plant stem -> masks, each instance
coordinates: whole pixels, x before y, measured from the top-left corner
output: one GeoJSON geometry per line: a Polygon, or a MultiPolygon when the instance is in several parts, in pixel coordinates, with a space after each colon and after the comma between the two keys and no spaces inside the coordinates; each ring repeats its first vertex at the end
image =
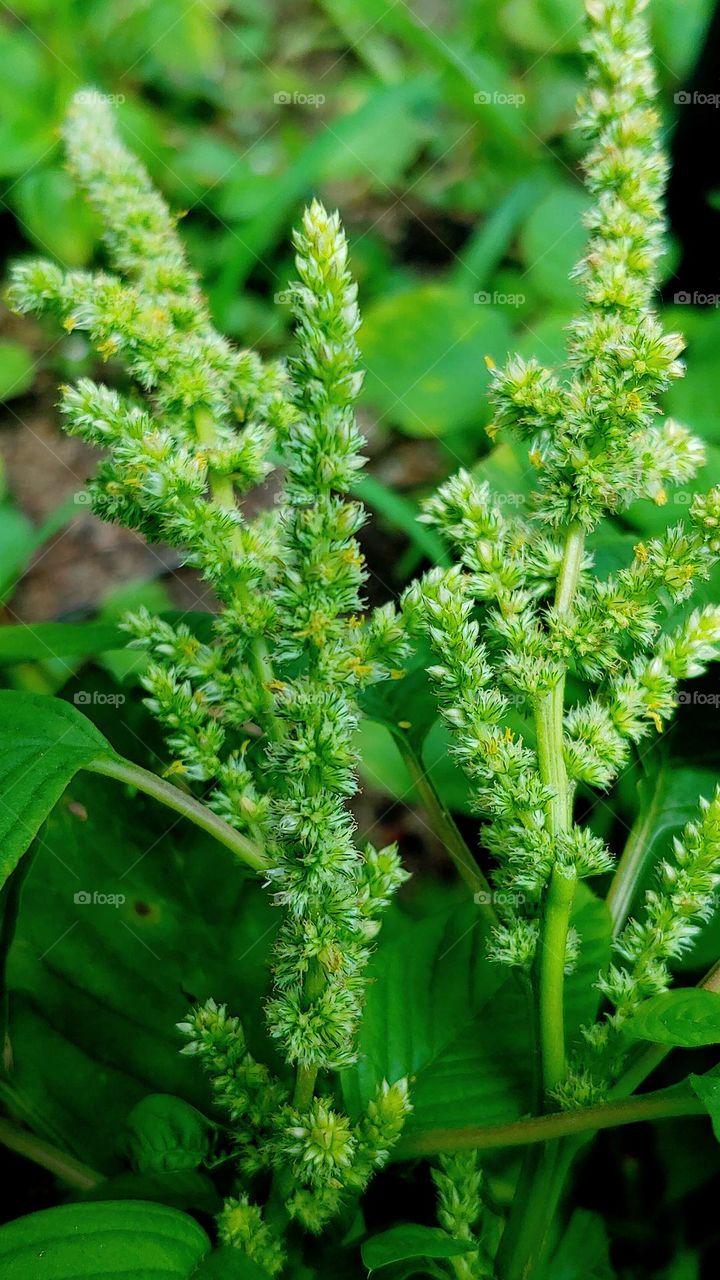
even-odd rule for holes
{"type": "Polygon", "coordinates": [[[558,1139],[646,1121],[685,1116],[706,1114],[706,1109],[694,1094],[677,1091],[660,1090],[654,1093],[602,1103],[595,1106],[566,1112],[556,1112],[501,1125],[429,1130],[400,1139],[393,1152],[392,1160],[402,1161],[465,1150],[491,1150],[554,1142],[558,1139]]]}
{"type": "MultiPolygon", "coordinates": [[[[549,884],[542,923],[537,965],[540,1043],[543,1079],[546,1090],[553,1089],[562,1080],[565,1070],[565,1047],[563,993],[567,935],[576,881],[574,869],[564,867],[556,861],[549,884]]],[[[565,766],[563,729],[565,678],[563,674],[551,691],[538,699],[535,712],[539,771],[543,782],[553,793],[548,812],[549,829],[554,840],[572,825],[572,791],[565,766]]],[[[561,616],[570,612],[581,569],[585,534],[580,526],[574,525],[567,530],[563,559],[556,587],[555,608],[561,616]]]]}
{"type": "MultiPolygon", "coordinates": [[[[538,1032],[542,1081],[546,1095],[561,1082],[565,1074],[564,982],[568,928],[576,884],[576,869],[562,865],[556,857],[545,901],[535,968],[538,1032]]],[[[497,1259],[498,1272],[503,1280],[529,1280],[544,1255],[547,1237],[572,1154],[557,1142],[550,1142],[541,1152],[527,1151],[497,1259]]],[[[541,779],[552,792],[547,814],[550,833],[555,840],[572,826],[572,791],[564,760],[564,726],[565,672],[548,694],[537,699],[535,710],[538,764],[541,779]]],[[[567,616],[571,611],[584,555],[584,530],[574,523],[566,531],[563,557],[556,586],[555,609],[559,616],[567,616]]]]}
{"type": "Polygon", "coordinates": [[[0,1119],[0,1144],[49,1171],[68,1185],[80,1190],[89,1190],[99,1185],[104,1180],[102,1175],[72,1156],[65,1153],[44,1140],[5,1119],[0,1119]]]}
{"type": "Polygon", "coordinates": [[[267,869],[269,862],[263,850],[194,798],[151,772],[118,756],[108,756],[95,758],[83,766],[87,770],[125,783],[158,800],[167,807],[187,818],[237,855],[254,871],[258,872],[267,869]]]}
{"type": "Polygon", "coordinates": [[[413,747],[406,735],[397,733],[394,737],[433,832],[443,845],[461,877],[488,921],[493,926],[499,923],[492,902],[492,893],[489,883],[477,864],[449,811],[440,799],[413,747]]]}
{"type": "Polygon", "coordinates": [[[624,925],[631,909],[639,878],[642,872],[647,854],[648,839],[665,798],[666,788],[664,778],[665,771],[661,768],[649,803],[641,808],[632,826],[625,846],[616,868],[606,899],[613,923],[613,938],[617,937],[624,925]]]}
{"type": "Polygon", "coordinates": [[[545,903],[543,923],[539,942],[538,969],[540,998],[539,1011],[541,1054],[543,1081],[546,1094],[556,1088],[564,1079],[566,1072],[564,1025],[564,983],[568,927],[577,881],[575,868],[557,863],[553,870],[545,903]]]}

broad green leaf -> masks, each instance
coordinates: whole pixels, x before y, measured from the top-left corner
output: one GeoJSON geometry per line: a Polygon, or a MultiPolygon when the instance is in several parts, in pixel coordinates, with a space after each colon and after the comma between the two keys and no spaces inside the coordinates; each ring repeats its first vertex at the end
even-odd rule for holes
{"type": "Polygon", "coordinates": [[[232,854],[191,825],[139,795],[129,805],[121,787],[106,779],[78,774],[47,821],[26,880],[9,962],[11,1068],[2,1091],[40,1133],[106,1174],[120,1170],[118,1143],[131,1109],[149,1093],[169,1092],[212,1115],[205,1078],[195,1059],[179,1053],[184,1042],[176,1028],[192,1004],[213,997],[241,1016],[253,1051],[264,1060],[275,1061],[264,1032],[262,1008],[268,985],[267,957],[279,916],[264,889],[249,878],[232,854]]]}
{"type": "MultiPolygon", "coordinates": [[[[413,1110],[408,1124],[414,1128],[431,1127],[438,1122],[434,1094],[424,1102],[420,1091],[424,1074],[451,1052],[463,1034],[477,1025],[480,1012],[505,978],[505,972],[490,965],[485,954],[486,931],[475,904],[456,905],[428,919],[413,919],[396,910],[386,916],[379,945],[370,965],[370,984],[358,1041],[358,1064],[341,1076],[347,1103],[356,1112],[364,1107],[384,1079],[393,1082],[405,1076],[413,1079],[413,1110]]],[[[452,1099],[443,1099],[439,1105],[452,1106],[452,1099]]]]}
{"type": "Polygon", "coordinates": [[[473,1243],[452,1238],[442,1229],[413,1224],[404,1224],[392,1228],[387,1231],[364,1242],[361,1249],[363,1263],[372,1271],[407,1259],[428,1258],[448,1258],[471,1252],[474,1247],[473,1243]]]}
{"type": "Polygon", "coordinates": [[[634,1013],[623,1025],[624,1032],[632,1038],[667,1045],[690,1048],[720,1043],[720,994],[703,988],[689,988],[661,993],[643,1002],[634,1013]]]}
{"type": "Polygon", "coordinates": [[[142,1099],[132,1110],[127,1118],[123,1146],[136,1172],[167,1172],[196,1169],[208,1156],[211,1144],[211,1125],[200,1112],[182,1099],[166,1094],[151,1094],[142,1099]]]}
{"type": "Polygon", "coordinates": [[[31,354],[26,347],[19,343],[13,342],[0,342],[0,401],[6,401],[23,394],[32,386],[34,375],[34,364],[31,354]]]}
{"type": "MultiPolygon", "coordinates": [[[[470,905],[455,905],[429,918],[417,921],[395,910],[386,919],[370,969],[371,978],[359,1038],[359,1062],[341,1077],[348,1107],[359,1112],[382,1080],[410,1076],[413,1110],[406,1123],[407,1132],[498,1123],[518,1118],[531,1108],[532,1064],[532,1022],[527,993],[516,976],[487,961],[485,929],[470,905]]],[[[566,1020],[571,1040],[576,1041],[580,1026],[594,1019],[598,1001],[594,980],[610,954],[610,921],[604,904],[581,886],[572,920],[581,938],[580,962],[566,983],[566,1020]]]]}
{"type": "Polygon", "coordinates": [[[210,1247],[207,1235],[192,1218],[174,1209],[144,1201],[108,1201],[94,1203],[67,1205],[41,1211],[19,1219],[0,1228],[0,1273],[9,1280],[37,1280],[41,1276],[49,1280],[188,1280],[210,1247]]]}
{"type": "Polygon", "coordinates": [[[92,724],[73,707],[59,700],[36,695],[4,690],[0,694],[0,884],[4,883],[31,842],[76,772],[96,757],[113,754],[107,741],[92,724]]]}
{"type": "Polygon", "coordinates": [[[367,372],[362,396],[378,410],[385,425],[397,425],[412,436],[430,436],[476,425],[490,377],[483,358],[489,354],[499,363],[504,360],[510,340],[509,323],[506,312],[486,294],[479,294],[477,303],[461,288],[432,283],[413,286],[368,306],[359,338],[367,372]]]}
{"type": "Polygon", "coordinates": [[[270,1280],[269,1273],[262,1268],[239,1249],[229,1246],[216,1249],[204,1258],[192,1276],[192,1280],[270,1280]]]}

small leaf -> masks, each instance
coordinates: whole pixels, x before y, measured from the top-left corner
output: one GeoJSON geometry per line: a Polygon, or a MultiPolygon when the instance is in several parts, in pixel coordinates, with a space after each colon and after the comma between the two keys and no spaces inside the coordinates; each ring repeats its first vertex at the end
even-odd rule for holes
{"type": "Polygon", "coordinates": [[[371,1271],[391,1264],[415,1258],[449,1258],[473,1251],[475,1247],[473,1243],[452,1238],[442,1229],[413,1224],[397,1226],[366,1241],[361,1248],[362,1260],[371,1271]]]}
{"type": "Polygon", "coordinates": [[[211,1125],[201,1113],[183,1099],[168,1094],[150,1094],[141,1100],[128,1115],[123,1145],[136,1172],[167,1172],[196,1169],[208,1156],[211,1144],[211,1125]]]}
{"type": "Polygon", "coordinates": [[[705,1107],[711,1119],[714,1135],[720,1142],[720,1076],[713,1071],[700,1076],[692,1074],[688,1077],[688,1082],[695,1093],[705,1107]]]}
{"type": "Polygon", "coordinates": [[[0,1274],[16,1280],[37,1280],[40,1275],[66,1280],[131,1280],[189,1280],[199,1262],[209,1251],[208,1237],[192,1218],[174,1209],[145,1201],[105,1201],[83,1204],[66,1205],[31,1214],[0,1228],[0,1274]]]}
{"type": "Polygon", "coordinates": [[[671,1046],[690,1048],[720,1043],[720,994],[705,989],[690,988],[661,993],[643,1002],[623,1027],[624,1031],[633,1038],[671,1046]]]}

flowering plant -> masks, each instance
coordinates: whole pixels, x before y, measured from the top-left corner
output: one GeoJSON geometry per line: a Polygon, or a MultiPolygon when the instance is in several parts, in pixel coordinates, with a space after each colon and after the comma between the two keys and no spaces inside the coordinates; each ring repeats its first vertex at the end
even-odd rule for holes
{"type": "MultiPolygon", "coordinates": [[[[718,1107],[712,1081],[633,1096],[670,1046],[708,1042],[688,1035],[688,1020],[720,1022],[712,973],[699,991],[671,992],[672,970],[711,913],[720,873],[720,797],[709,795],[646,885],[642,828],[618,861],[607,839],[577,815],[576,795],[613,787],[639,745],[660,733],[675,711],[679,686],[720,654],[720,606],[684,607],[720,556],[720,489],[694,497],[684,522],[636,545],[633,558],[610,574],[597,570],[591,543],[600,524],[643,499],[663,506],[670,486],[689,482],[704,462],[703,444],[684,425],[660,418],[660,396],[683,373],[681,336],[666,332],[652,305],[662,260],[664,159],[642,0],[588,0],[588,84],[579,119],[587,140],[586,185],[593,198],[587,251],[575,273],[584,302],[569,330],[566,365],[557,372],[515,356],[492,371],[493,435],[527,440],[538,483],[530,513],[508,517],[485,481],[462,469],[426,502],[422,520],[440,532],[455,562],[414,580],[396,605],[364,609],[365,564],[357,538],[365,513],[351,495],[364,459],[354,408],[360,388],[357,299],[340,219],[313,200],[295,236],[297,281],[290,290],[298,344],[287,368],[234,348],[217,333],[166,204],[116,135],[107,103],[88,90],[75,97],[64,132],[70,170],[100,219],[111,270],[65,272],[48,261],[23,262],[15,268],[10,300],[18,312],[49,312],[126,370],[126,390],[84,379],[61,391],[65,429],[106,451],[89,489],[96,513],[173,547],[210,583],[220,604],[209,633],[139,608],[122,625],[146,658],[141,679],[171,758],[164,782],[121,762],[95,739],[77,765],[132,783],[205,827],[262,879],[280,918],[271,954],[272,988],[265,1009],[267,1060],[251,1050],[242,1012],[212,998],[193,1005],[179,1025],[185,1053],[207,1075],[234,1178],[215,1217],[219,1256],[244,1259],[248,1276],[313,1275],[311,1238],[340,1225],[353,1245],[353,1214],[374,1173],[392,1160],[432,1156],[439,1227],[397,1227],[362,1244],[366,1266],[416,1274],[511,1280],[539,1276],[558,1243],[554,1216],[572,1159],[589,1131],[646,1117],[684,1115],[718,1107]],[[512,987],[532,1012],[537,1068],[530,1118],[442,1127],[414,1120],[414,1073],[383,1075],[361,1090],[365,1020],[374,1015],[368,972],[384,913],[406,878],[396,847],[358,849],[348,803],[358,789],[355,734],[368,698],[384,699],[428,646],[427,678],[481,820],[479,854],[472,853],[421,768],[416,779],[420,796],[473,898],[471,930],[483,936],[484,983],[512,987]],[[613,924],[614,948],[585,983],[583,1026],[568,1027],[568,988],[587,957],[588,942],[575,920],[583,901],[613,924]],[[489,1192],[483,1150],[520,1146],[526,1153],[505,1213],[489,1192]],[[238,501],[277,468],[280,488],[275,506],[249,515],[238,501]],[[605,906],[578,882],[612,876],[605,906]],[[513,708],[528,709],[522,730],[513,708]]],[[[409,761],[418,761],[404,740],[411,723],[395,719],[393,731],[409,761]]],[[[482,1010],[472,1035],[493,1036],[482,1010]]],[[[130,1127],[145,1142],[142,1110],[130,1127]]]]}

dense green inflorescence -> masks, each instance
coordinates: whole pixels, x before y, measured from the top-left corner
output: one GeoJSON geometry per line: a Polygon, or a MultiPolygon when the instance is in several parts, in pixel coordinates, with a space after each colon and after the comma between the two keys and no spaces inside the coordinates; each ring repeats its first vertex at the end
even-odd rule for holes
{"type": "MultiPolygon", "coordinates": [[[[588,0],[588,91],[580,107],[580,123],[589,140],[584,172],[594,203],[587,219],[590,241],[576,274],[584,296],[583,310],[570,327],[567,366],[555,372],[514,356],[493,374],[494,428],[527,439],[539,482],[529,517],[509,519],[486,485],[464,471],[450,479],[426,505],[424,519],[441,530],[459,562],[451,570],[434,570],[408,590],[404,605],[409,624],[428,636],[437,658],[429,672],[484,823],[483,841],[495,856],[498,912],[505,915],[495,932],[493,953],[498,960],[530,969],[536,953],[546,893],[556,866],[579,878],[610,870],[614,857],[601,839],[572,820],[574,790],[579,783],[607,789],[629,763],[633,745],[661,730],[674,713],[679,682],[700,673],[720,651],[720,608],[708,605],[663,631],[663,612],[686,601],[718,559],[718,490],[692,500],[687,521],[636,547],[633,561],[609,577],[598,577],[584,539],[603,518],[644,497],[663,505],[669,485],[686,483],[705,461],[702,443],[673,419],[658,425],[659,395],[682,372],[680,335],[665,332],[651,305],[662,253],[664,162],[642,0],[588,0]],[[511,713],[522,700],[535,718],[535,743],[520,739],[511,713]],[[565,706],[566,675],[580,678],[589,691],[577,705],[565,706]]],[[[599,985],[616,1010],[608,1020],[587,1031],[593,1068],[548,1083],[567,1104],[587,1100],[588,1078],[596,1091],[612,1071],[607,1041],[635,1001],[669,983],[668,962],[704,916],[718,860],[705,817],[650,892],[642,921],[628,923],[617,941],[618,960],[599,985]]],[[[566,928],[566,963],[572,963],[574,935],[566,928]]]]}
{"type": "MultiPolygon", "coordinates": [[[[94,511],[177,549],[208,581],[220,602],[210,636],[140,610],[125,621],[133,644],[145,650],[144,684],[173,758],[168,771],[263,852],[268,887],[280,910],[266,1027],[285,1065],[277,1074],[250,1053],[241,1021],[213,999],[191,1011],[180,1028],[227,1119],[238,1183],[219,1217],[219,1236],[274,1276],[288,1266],[287,1223],[318,1233],[389,1158],[411,1104],[405,1080],[382,1084],[364,1115],[349,1117],[338,1103],[336,1075],[354,1062],[367,963],[382,914],[405,877],[395,848],[357,850],[349,802],[357,788],[354,738],[365,687],[400,676],[413,638],[421,635],[434,652],[428,675],[460,765],[470,781],[495,888],[490,956],[529,975],[538,1007],[544,1107],[573,1107],[604,1095],[623,1069],[625,1021],[643,999],[669,986],[672,962],[692,941],[720,880],[720,799],[708,801],[660,868],[635,920],[620,920],[613,961],[597,982],[608,1008],[586,1034],[582,1055],[565,1062],[562,982],[579,948],[569,920],[576,881],[611,871],[615,857],[602,838],[573,819],[576,787],[608,788],[674,713],[679,685],[720,655],[720,607],[687,604],[720,556],[720,491],[693,498],[685,521],[636,546],[629,563],[606,577],[597,572],[586,540],[604,520],[642,498],[664,505],[669,486],[689,483],[705,460],[702,445],[683,424],[659,419],[661,393],[682,373],[680,336],[665,332],[652,306],[662,255],[665,175],[642,0],[587,0],[589,77],[579,121],[588,139],[585,180],[593,199],[587,251],[576,271],[583,306],[570,328],[566,364],[556,372],[514,356],[493,373],[494,427],[526,441],[539,484],[526,515],[509,514],[485,482],[462,470],[426,502],[423,518],[443,534],[456,563],[433,570],[407,588],[400,614],[391,605],[366,613],[362,594],[366,571],[357,536],[365,515],[351,493],[363,460],[354,407],[360,388],[357,299],[340,220],[313,200],[294,239],[298,279],[290,291],[298,346],[287,367],[235,349],[216,332],[171,216],[140,165],[118,140],[108,103],[90,90],[76,95],[64,133],[70,168],[100,217],[110,270],[66,273],[50,262],[25,262],[15,269],[10,298],[18,311],[53,312],[69,330],[81,328],[113,367],[113,387],[84,380],[61,394],[66,429],[106,450],[90,489],[94,511]],[[275,470],[276,505],[248,515],[240,499],[275,470]],[[582,694],[570,705],[568,677],[582,694]]],[[[440,1224],[467,1248],[447,1263],[460,1280],[491,1276],[500,1227],[484,1198],[477,1159],[449,1156],[435,1173],[440,1224]]]]}
{"type": "Polygon", "coordinates": [[[273,1173],[288,1217],[317,1232],[387,1159],[410,1106],[405,1081],[382,1086],[365,1114],[352,1123],[334,1104],[329,1073],[351,1064],[364,986],[363,972],[382,912],[405,877],[394,848],[357,850],[347,802],[357,788],[353,742],[360,691],[368,684],[395,676],[408,648],[403,627],[390,606],[363,618],[361,592],[366,570],[355,536],[364,518],[360,505],[344,496],[363,462],[353,405],[361,384],[354,334],[359,324],[355,288],[347,270],[347,245],[338,220],[314,201],[296,237],[298,280],[293,293],[299,351],[288,370],[231,347],[214,329],[168,210],[142,168],[117,138],[109,106],[101,96],[85,90],[75,97],[64,132],[70,169],[99,214],[109,259],[116,273],[64,272],[49,262],[28,262],[15,269],[11,297],[18,311],[53,311],[68,329],[83,329],[104,358],[118,359],[128,374],[126,392],[85,380],[63,391],[61,407],[68,430],[108,451],[89,489],[95,512],[174,546],[207,578],[221,602],[211,641],[141,610],[125,624],[149,658],[144,677],[150,707],[166,729],[173,778],[202,788],[206,804],[265,851],[268,884],[284,915],[276,943],[267,1023],[297,1077],[278,1079],[248,1053],[241,1022],[213,1001],[192,1011],[181,1029],[210,1079],[217,1102],[228,1114],[241,1185],[220,1219],[220,1234],[274,1275],[285,1265],[281,1229],[266,1223],[251,1196],[257,1174],[273,1173]],[[271,472],[273,450],[283,459],[284,478],[277,506],[254,517],[244,516],[236,499],[271,472]]]}

